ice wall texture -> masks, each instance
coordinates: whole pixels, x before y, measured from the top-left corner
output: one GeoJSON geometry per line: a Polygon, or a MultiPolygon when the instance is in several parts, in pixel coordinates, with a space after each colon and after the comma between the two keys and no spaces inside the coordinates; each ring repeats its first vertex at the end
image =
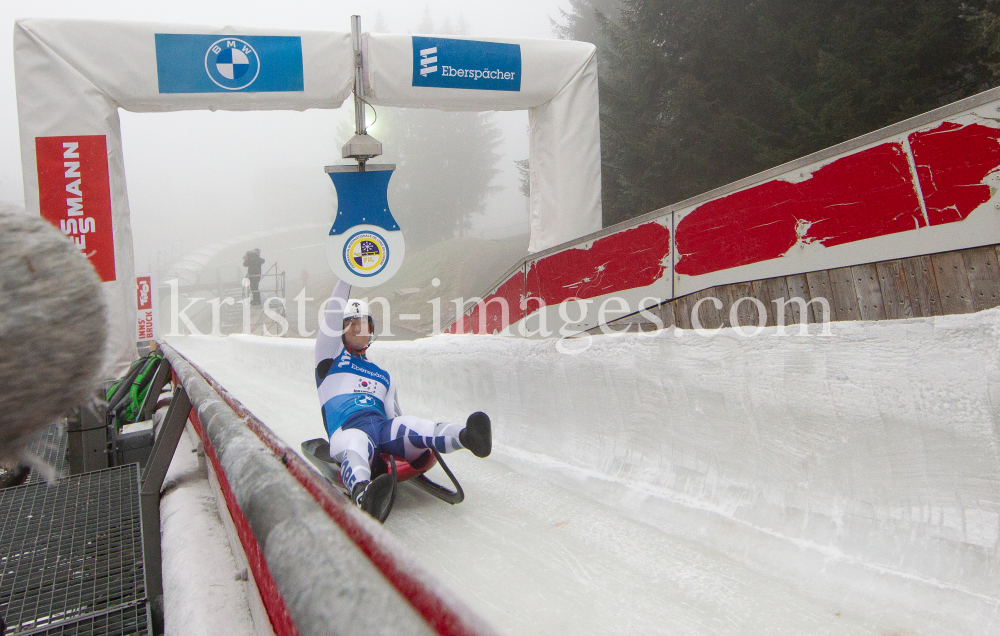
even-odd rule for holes
{"type": "Polygon", "coordinates": [[[401,383],[403,409],[422,415],[458,419],[474,408],[492,414],[500,444],[546,455],[629,482],[639,482],[696,507],[706,507],[762,530],[881,567],[995,596],[1000,515],[1000,456],[997,448],[1000,399],[1000,311],[904,321],[834,323],[829,335],[775,337],[773,328],[747,339],[728,329],[708,338],[671,329],[652,336],[595,337],[586,351],[572,356],[557,352],[552,341],[532,341],[486,336],[458,336],[380,345],[376,354],[401,383]]]}
{"type": "MultiPolygon", "coordinates": [[[[411,342],[376,343],[371,356],[398,378],[404,413],[460,421],[477,408],[492,415],[499,452],[532,453],[604,479],[627,484],[653,507],[657,497],[719,515],[730,522],[759,531],[763,541],[788,541],[800,549],[987,598],[996,598],[1000,525],[1000,454],[997,449],[1000,399],[1000,309],[973,314],[895,321],[832,323],[827,337],[813,324],[810,335],[777,337],[773,328],[747,339],[728,329],[708,338],[672,328],[655,334],[592,338],[586,350],[573,356],[557,352],[554,342],[487,336],[443,336],[411,342]]],[[[311,361],[311,342],[236,336],[220,343],[251,368],[277,368],[307,378],[311,361]]],[[[583,348],[586,339],[565,342],[567,348],[583,348]]]]}

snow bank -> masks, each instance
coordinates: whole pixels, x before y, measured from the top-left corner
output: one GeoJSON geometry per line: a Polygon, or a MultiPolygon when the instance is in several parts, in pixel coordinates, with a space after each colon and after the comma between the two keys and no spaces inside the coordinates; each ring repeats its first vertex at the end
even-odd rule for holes
{"type": "MultiPolygon", "coordinates": [[[[998,439],[1000,309],[975,314],[897,321],[831,323],[829,336],[812,326],[809,335],[777,336],[773,328],[747,339],[728,329],[707,337],[680,330],[563,341],[564,349],[580,350],[574,355],[559,352],[556,341],[530,341],[492,336],[441,336],[410,342],[376,343],[371,357],[399,379],[404,413],[459,421],[476,408],[493,416],[498,452],[572,469],[593,479],[627,484],[652,506],[658,497],[719,515],[795,545],[888,572],[993,597],[1000,524],[1000,459],[998,439]]],[[[312,341],[233,336],[225,339],[199,339],[198,348],[222,348],[249,368],[268,368],[311,379],[312,341]]]]}
{"type": "Polygon", "coordinates": [[[166,636],[211,636],[217,634],[260,634],[251,618],[251,610],[230,544],[204,467],[195,453],[196,449],[188,435],[182,435],[167,473],[161,497],[161,517],[164,606],[166,636]]]}

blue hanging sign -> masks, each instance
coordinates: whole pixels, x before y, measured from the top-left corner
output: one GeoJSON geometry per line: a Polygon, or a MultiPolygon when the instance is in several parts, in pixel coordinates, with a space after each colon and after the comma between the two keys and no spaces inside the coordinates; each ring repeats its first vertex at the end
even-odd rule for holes
{"type": "Polygon", "coordinates": [[[338,197],[338,212],[327,242],[327,260],[336,276],[354,286],[370,288],[388,281],[398,270],[402,263],[405,251],[403,235],[388,207],[387,188],[395,165],[368,165],[363,173],[355,166],[329,166],[325,169],[333,181],[338,197]]]}

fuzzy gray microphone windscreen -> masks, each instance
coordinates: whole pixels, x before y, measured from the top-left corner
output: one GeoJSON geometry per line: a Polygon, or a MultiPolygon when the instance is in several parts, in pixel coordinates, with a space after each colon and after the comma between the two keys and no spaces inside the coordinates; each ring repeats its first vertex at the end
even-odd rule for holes
{"type": "Polygon", "coordinates": [[[93,268],[72,242],[46,221],[31,214],[0,209],[0,461],[15,460],[36,432],[66,414],[69,409],[87,403],[97,386],[102,369],[107,327],[105,305],[100,281],[93,268]]]}

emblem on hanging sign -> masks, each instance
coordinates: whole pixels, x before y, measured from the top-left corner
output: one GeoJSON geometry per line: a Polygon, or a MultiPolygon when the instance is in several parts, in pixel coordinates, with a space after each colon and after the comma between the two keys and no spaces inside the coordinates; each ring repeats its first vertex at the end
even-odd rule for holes
{"type": "Polygon", "coordinates": [[[375,276],[383,270],[389,261],[389,250],[386,239],[376,231],[362,231],[354,234],[345,242],[344,252],[343,256],[345,265],[356,275],[366,277],[375,276]]]}
{"type": "Polygon", "coordinates": [[[373,287],[388,281],[398,270],[402,262],[405,250],[402,232],[388,208],[387,189],[395,165],[368,165],[365,172],[359,172],[357,166],[330,166],[326,168],[336,188],[338,199],[338,209],[335,222],[330,231],[327,243],[327,260],[337,277],[355,286],[373,287]]]}

